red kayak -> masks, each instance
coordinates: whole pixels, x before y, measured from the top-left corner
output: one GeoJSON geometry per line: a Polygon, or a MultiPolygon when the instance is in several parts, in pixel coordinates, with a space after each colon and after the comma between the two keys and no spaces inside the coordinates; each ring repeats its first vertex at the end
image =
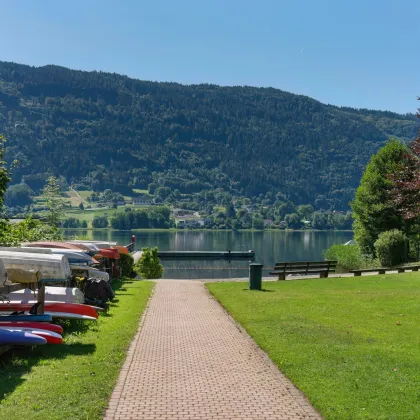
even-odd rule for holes
{"type": "Polygon", "coordinates": [[[62,344],[63,340],[61,336],[61,335],[51,331],[38,329],[19,327],[0,327],[0,330],[6,330],[12,332],[24,332],[36,335],[37,336],[45,338],[48,344],[62,344]]]}
{"type": "Polygon", "coordinates": [[[9,321],[1,321],[1,317],[0,320],[0,327],[15,328],[29,328],[50,331],[61,335],[63,333],[63,329],[62,327],[58,325],[39,322],[23,322],[15,321],[17,322],[9,321]]]}
{"type": "MultiPolygon", "coordinates": [[[[97,319],[98,315],[94,308],[88,305],[74,303],[56,302],[46,302],[44,306],[45,312],[58,312],[74,314],[89,316],[97,319]]],[[[11,301],[9,302],[0,302],[0,311],[14,312],[15,311],[29,311],[36,302],[23,303],[19,301],[11,301]]]]}

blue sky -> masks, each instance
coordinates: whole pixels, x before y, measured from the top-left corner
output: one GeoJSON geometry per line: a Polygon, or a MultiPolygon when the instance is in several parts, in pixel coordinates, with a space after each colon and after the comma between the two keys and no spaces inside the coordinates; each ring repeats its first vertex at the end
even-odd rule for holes
{"type": "Polygon", "coordinates": [[[36,65],[55,64],[77,69],[116,72],[144,80],[173,81],[187,84],[204,83],[233,85],[271,86],[292,92],[307,95],[326,103],[362,108],[385,109],[403,113],[415,111],[418,106],[416,98],[420,93],[420,55],[418,46],[420,7],[419,0],[355,0],[351,1],[337,0],[205,0],[74,0],[70,1],[52,0],[0,0],[1,15],[0,36],[0,60],[36,65]]]}

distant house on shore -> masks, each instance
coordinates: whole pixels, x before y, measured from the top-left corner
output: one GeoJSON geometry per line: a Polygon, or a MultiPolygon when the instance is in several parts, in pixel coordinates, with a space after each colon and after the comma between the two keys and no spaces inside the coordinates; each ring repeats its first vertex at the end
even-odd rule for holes
{"type": "Polygon", "coordinates": [[[133,205],[142,206],[148,206],[152,204],[152,198],[149,196],[140,196],[136,197],[133,197],[132,199],[132,203],[133,205]]]}

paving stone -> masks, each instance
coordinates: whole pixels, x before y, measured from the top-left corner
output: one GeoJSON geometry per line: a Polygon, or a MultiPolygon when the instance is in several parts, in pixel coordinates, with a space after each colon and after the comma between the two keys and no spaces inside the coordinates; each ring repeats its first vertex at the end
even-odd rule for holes
{"type": "Polygon", "coordinates": [[[135,338],[132,343],[104,418],[108,420],[115,419],[163,419],[182,420],[187,419],[222,420],[302,419],[309,420],[322,418],[305,398],[258,347],[252,339],[238,326],[209,293],[202,282],[187,280],[159,280],[135,338]]]}

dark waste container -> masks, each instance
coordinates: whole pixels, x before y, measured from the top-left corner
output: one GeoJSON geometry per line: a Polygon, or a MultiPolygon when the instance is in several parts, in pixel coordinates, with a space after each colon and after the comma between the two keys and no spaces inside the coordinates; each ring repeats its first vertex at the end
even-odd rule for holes
{"type": "Polygon", "coordinates": [[[249,290],[261,290],[262,286],[262,270],[263,264],[255,263],[251,263],[249,266],[249,290]]]}

